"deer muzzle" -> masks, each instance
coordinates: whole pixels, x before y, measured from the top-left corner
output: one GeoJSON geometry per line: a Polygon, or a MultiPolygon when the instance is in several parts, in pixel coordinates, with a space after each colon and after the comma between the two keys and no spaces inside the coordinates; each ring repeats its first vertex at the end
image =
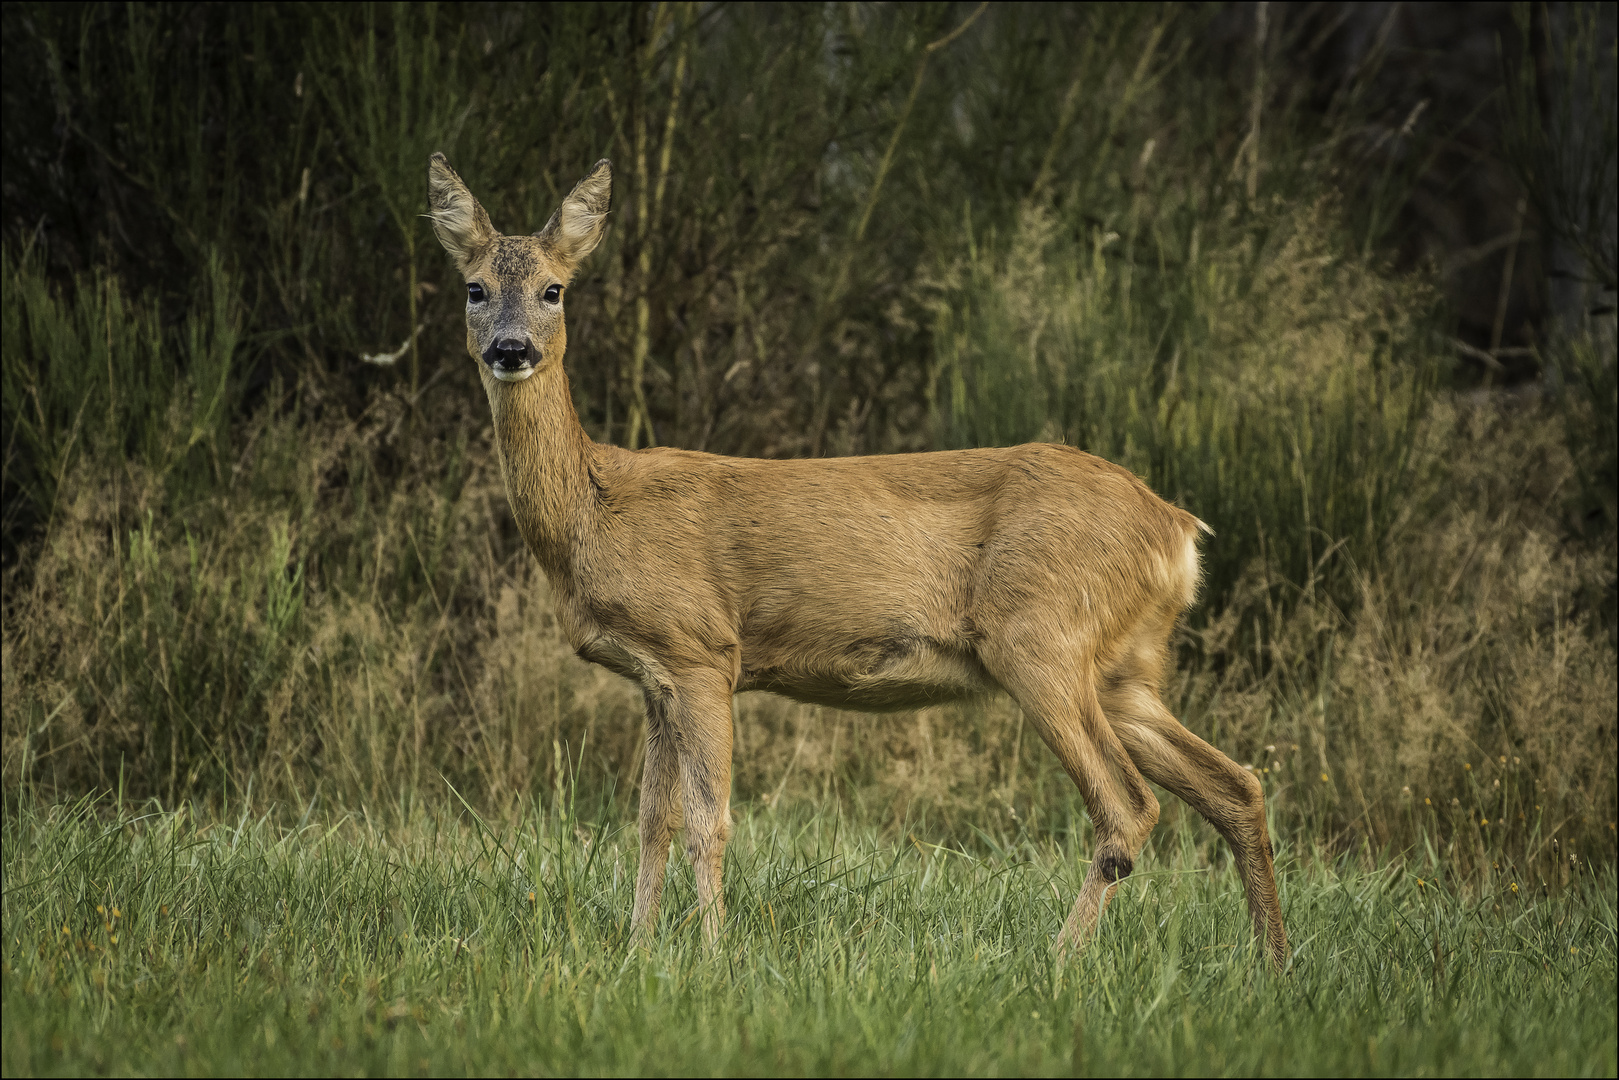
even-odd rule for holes
{"type": "Polygon", "coordinates": [[[505,381],[520,381],[533,373],[537,352],[526,338],[500,338],[483,351],[482,359],[496,378],[505,381]]]}

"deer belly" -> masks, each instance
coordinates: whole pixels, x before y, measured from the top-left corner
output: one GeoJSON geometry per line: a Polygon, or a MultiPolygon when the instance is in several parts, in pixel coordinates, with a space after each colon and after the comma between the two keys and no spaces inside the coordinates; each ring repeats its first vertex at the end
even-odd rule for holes
{"type": "Polygon", "coordinates": [[[996,686],[970,649],[921,637],[897,635],[855,640],[806,643],[805,647],[784,649],[744,645],[739,690],[766,690],[797,700],[840,708],[881,711],[915,708],[992,692],[996,686]]]}

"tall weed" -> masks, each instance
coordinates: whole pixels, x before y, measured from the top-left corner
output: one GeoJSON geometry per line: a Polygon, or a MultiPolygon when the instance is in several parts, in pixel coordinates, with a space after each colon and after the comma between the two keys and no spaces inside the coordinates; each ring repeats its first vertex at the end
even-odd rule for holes
{"type": "Polygon", "coordinates": [[[1009,239],[967,237],[966,253],[940,275],[933,307],[938,360],[933,389],[934,422],[942,441],[954,445],[1002,445],[1037,439],[1064,441],[1125,464],[1210,523],[1220,538],[1209,545],[1209,575],[1220,601],[1243,567],[1264,557],[1291,582],[1337,581],[1337,566],[1372,562],[1395,516],[1410,505],[1398,496],[1422,485],[1412,458],[1413,441],[1434,376],[1427,343],[1432,302],[1420,282],[1398,282],[1333,244],[1335,220],[1326,207],[1271,207],[1262,219],[1219,230],[1228,213],[1199,215],[1183,235],[1158,235],[1159,250],[1146,268],[1113,257],[1122,237],[1095,227],[1078,239],[1063,236],[1050,213],[1028,205],[1009,239]]]}
{"type": "MultiPolygon", "coordinates": [[[[570,774],[607,799],[633,796],[641,743],[638,693],[574,657],[551,618],[547,586],[521,547],[495,469],[486,405],[463,348],[458,284],[419,219],[425,153],[447,150],[507,232],[536,228],[592,160],[615,158],[615,226],[570,296],[570,370],[584,423],[601,439],[766,455],[877,452],[1058,438],[1122,462],[1213,525],[1204,606],[1189,619],[1169,700],[1187,723],[1264,776],[1282,835],[1337,851],[1437,838],[1468,867],[1573,850],[1612,856],[1614,809],[1613,363],[1600,344],[1571,344],[1557,410],[1456,400],[1429,345],[1443,316],[1423,276],[1393,274],[1376,254],[1400,178],[1358,184],[1352,92],[1324,125],[1300,108],[1300,93],[1231,66],[1216,8],[993,7],[932,53],[975,9],[946,6],[123,8],[5,7],[6,234],[0,374],[5,429],[0,764],[8,804],[115,786],[163,800],[252,798],[402,808],[455,790],[495,810],[551,797],[570,774]]],[[[770,806],[831,799],[888,828],[1001,844],[1024,830],[1084,833],[1076,792],[1004,699],[879,719],[746,696],[736,704],[737,796],[770,806]]]]}

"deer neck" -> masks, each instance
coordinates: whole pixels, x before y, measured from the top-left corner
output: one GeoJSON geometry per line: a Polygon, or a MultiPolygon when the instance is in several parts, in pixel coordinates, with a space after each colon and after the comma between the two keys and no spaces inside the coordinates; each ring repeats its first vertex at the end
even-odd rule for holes
{"type": "Polygon", "coordinates": [[[590,520],[594,490],[589,469],[591,442],[578,421],[560,356],[521,382],[500,382],[484,371],[483,376],[492,411],[498,454],[510,505],[523,538],[553,581],[568,568],[590,520]]]}

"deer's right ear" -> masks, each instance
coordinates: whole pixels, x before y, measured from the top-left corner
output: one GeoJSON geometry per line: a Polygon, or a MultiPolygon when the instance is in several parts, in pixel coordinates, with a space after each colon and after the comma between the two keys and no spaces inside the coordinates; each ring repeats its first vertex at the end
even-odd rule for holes
{"type": "Polygon", "coordinates": [[[452,168],[442,153],[434,153],[430,158],[428,175],[430,212],[428,216],[441,243],[463,272],[477,255],[496,235],[487,214],[452,168]]]}

